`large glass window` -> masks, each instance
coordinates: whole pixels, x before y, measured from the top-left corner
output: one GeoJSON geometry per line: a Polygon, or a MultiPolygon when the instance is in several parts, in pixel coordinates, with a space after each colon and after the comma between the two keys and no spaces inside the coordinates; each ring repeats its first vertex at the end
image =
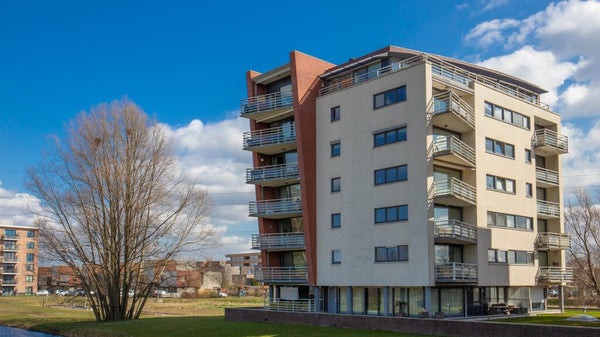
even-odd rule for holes
{"type": "Polygon", "coordinates": [[[402,166],[397,166],[378,170],[374,171],[374,184],[376,185],[394,182],[407,180],[407,165],[400,165],[402,166]]]}
{"type": "Polygon", "coordinates": [[[530,129],[530,118],[526,116],[521,114],[502,107],[485,101],[484,110],[485,115],[506,122],[526,129],[530,129]]]}
{"type": "Polygon", "coordinates": [[[534,253],[530,251],[506,250],[492,249],[488,249],[488,263],[514,264],[530,265],[534,264],[534,253]]]}
{"type": "Polygon", "coordinates": [[[495,154],[514,159],[514,145],[495,140],[494,139],[486,138],[486,152],[495,154]]]}
{"type": "Polygon", "coordinates": [[[396,88],[374,95],[374,107],[375,109],[383,107],[389,105],[404,101],[406,100],[406,86],[403,86],[396,88]]]}
{"type": "Polygon", "coordinates": [[[533,219],[530,217],[508,214],[493,212],[487,212],[487,218],[488,226],[503,227],[514,228],[528,230],[533,230],[533,219]]]}
{"type": "Polygon", "coordinates": [[[400,246],[380,247],[375,247],[375,262],[387,262],[404,261],[408,261],[408,245],[398,245],[400,246]]]}
{"type": "Polygon", "coordinates": [[[407,138],[407,131],[406,126],[396,128],[392,129],[374,133],[374,145],[375,147],[406,140],[407,138]]]}
{"type": "Polygon", "coordinates": [[[515,193],[515,180],[506,178],[489,175],[486,176],[487,185],[487,189],[492,190],[513,193],[515,193]]]}
{"type": "Polygon", "coordinates": [[[394,206],[378,208],[375,209],[375,223],[381,223],[401,221],[408,220],[408,205],[397,205],[399,206],[394,206]]]}

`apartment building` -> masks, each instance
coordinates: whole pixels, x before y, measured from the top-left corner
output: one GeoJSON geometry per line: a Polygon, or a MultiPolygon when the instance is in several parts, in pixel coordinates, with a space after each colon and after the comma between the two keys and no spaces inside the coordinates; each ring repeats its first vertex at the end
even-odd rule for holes
{"type": "Polygon", "coordinates": [[[250,120],[251,131],[244,134],[243,149],[253,152],[253,167],[247,169],[245,182],[256,185],[256,201],[250,202],[249,214],[258,218],[259,233],[253,237],[253,248],[260,250],[263,264],[256,277],[269,286],[270,309],[375,315],[407,315],[469,316],[511,311],[518,312],[546,309],[547,286],[562,286],[573,279],[572,270],[565,266],[565,251],[570,245],[570,237],[564,233],[560,155],[568,152],[568,139],[560,133],[560,116],[539,100],[544,89],[512,76],[454,59],[391,46],[336,65],[296,51],[290,53],[289,63],[262,74],[251,70],[247,74],[248,98],[241,101],[241,115],[250,120]]]}
{"type": "Polygon", "coordinates": [[[33,294],[37,291],[38,241],[39,228],[35,227],[28,227],[0,225],[0,260],[1,264],[0,273],[2,276],[1,282],[2,290],[2,296],[27,295],[33,294]]]}

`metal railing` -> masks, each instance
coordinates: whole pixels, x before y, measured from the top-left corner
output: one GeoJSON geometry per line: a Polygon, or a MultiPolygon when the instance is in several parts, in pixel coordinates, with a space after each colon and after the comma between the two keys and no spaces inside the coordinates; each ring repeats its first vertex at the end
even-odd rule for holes
{"type": "Polygon", "coordinates": [[[252,235],[252,249],[268,249],[297,248],[301,248],[305,247],[305,240],[303,232],[291,232],[289,233],[263,234],[256,234],[252,235]]]}
{"type": "Polygon", "coordinates": [[[249,216],[253,216],[278,215],[300,213],[302,212],[302,204],[300,199],[284,198],[286,199],[276,199],[257,201],[251,201],[249,204],[249,216]]]}
{"type": "Polygon", "coordinates": [[[261,112],[286,107],[291,107],[293,104],[293,97],[291,92],[283,94],[279,92],[273,93],[255,96],[248,98],[242,99],[240,104],[241,108],[241,113],[242,115],[250,113],[261,112]]]}
{"type": "Polygon", "coordinates": [[[18,268],[2,268],[2,273],[5,274],[17,274],[18,272],[18,268]]]}
{"type": "Polygon", "coordinates": [[[413,57],[397,62],[391,64],[387,66],[379,68],[357,76],[353,76],[352,78],[346,78],[338,82],[329,85],[320,89],[320,96],[326,95],[335,92],[349,88],[360,84],[370,80],[394,73],[400,70],[403,70],[424,62],[425,58],[421,54],[413,57]]]}
{"type": "Polygon", "coordinates": [[[246,132],[243,135],[243,147],[246,148],[273,145],[292,142],[296,142],[296,133],[294,125],[289,125],[287,126],[283,126],[246,132]]]}
{"type": "Polygon", "coordinates": [[[18,259],[15,257],[16,258],[4,257],[3,260],[4,263],[14,263],[18,262],[18,259]]]}
{"type": "Polygon", "coordinates": [[[476,189],[472,186],[456,178],[452,177],[452,178],[445,180],[434,180],[434,197],[443,196],[449,195],[457,197],[467,201],[473,204],[476,204],[476,189]]]}
{"type": "Polygon", "coordinates": [[[16,285],[17,283],[17,279],[16,277],[12,279],[2,279],[2,283],[3,287],[5,285],[16,285]]]}
{"type": "Polygon", "coordinates": [[[478,278],[478,268],[476,264],[468,264],[464,263],[452,262],[453,263],[436,264],[435,269],[435,276],[437,282],[476,282],[478,278]]]}
{"type": "Polygon", "coordinates": [[[434,236],[437,238],[452,238],[466,241],[475,242],[477,241],[477,227],[467,223],[457,220],[452,219],[448,220],[436,221],[434,224],[434,236]]]}
{"type": "Polygon", "coordinates": [[[475,150],[471,147],[456,137],[452,135],[453,136],[438,136],[436,140],[433,143],[433,154],[434,156],[443,154],[448,151],[453,154],[457,155],[463,158],[472,165],[475,166],[476,161],[476,157],[475,150]]]}
{"type": "Polygon", "coordinates": [[[246,171],[246,183],[267,181],[297,178],[299,177],[298,162],[285,164],[259,167],[255,168],[248,168],[246,171]]]}
{"type": "Polygon", "coordinates": [[[536,167],[536,180],[540,182],[543,182],[549,184],[555,185],[559,185],[559,175],[557,171],[550,170],[544,168],[536,167]]]}
{"type": "Polygon", "coordinates": [[[306,267],[264,267],[256,269],[255,274],[255,279],[260,281],[269,282],[281,282],[298,283],[302,283],[307,282],[308,278],[308,272],[306,267]]]}
{"type": "Polygon", "coordinates": [[[19,247],[19,245],[18,244],[8,245],[6,244],[2,247],[4,251],[18,251],[19,247]]]}
{"type": "Polygon", "coordinates": [[[463,120],[472,128],[475,128],[475,116],[474,109],[459,96],[455,94],[451,91],[447,91],[433,96],[434,101],[433,110],[433,115],[449,112],[451,112],[463,120]]]}
{"type": "Polygon", "coordinates": [[[1,238],[4,240],[17,240],[19,238],[19,234],[4,234],[1,238]]]}
{"type": "Polygon", "coordinates": [[[310,299],[286,300],[282,299],[278,299],[266,298],[264,304],[264,309],[269,310],[276,311],[299,312],[314,312],[314,300],[310,299]]]}
{"type": "Polygon", "coordinates": [[[468,71],[459,67],[430,55],[423,53],[392,64],[388,66],[382,67],[361,75],[345,78],[320,89],[320,96],[325,95],[358,85],[364,82],[400,71],[428,61],[431,65],[433,74],[465,86],[469,86],[473,80],[474,81],[515,97],[521,100],[535,105],[545,109],[549,109],[549,105],[539,100],[539,95],[525,88],[512,84],[506,83],[494,78],[468,71]]]}
{"type": "Polygon", "coordinates": [[[545,249],[558,249],[563,250],[570,249],[571,245],[571,236],[566,233],[543,232],[538,233],[537,242],[538,248],[545,249]]]}
{"type": "Polygon", "coordinates": [[[574,277],[573,274],[573,269],[569,267],[539,267],[537,277],[538,281],[545,282],[561,283],[564,282],[572,282],[574,277]]]}
{"type": "Polygon", "coordinates": [[[563,135],[558,134],[557,132],[549,129],[539,129],[535,131],[532,140],[532,146],[535,147],[548,146],[557,149],[562,152],[567,153],[568,151],[568,137],[563,135]]]}
{"type": "Polygon", "coordinates": [[[553,217],[560,217],[560,205],[559,203],[542,200],[537,200],[537,213],[540,214],[553,217]]]}

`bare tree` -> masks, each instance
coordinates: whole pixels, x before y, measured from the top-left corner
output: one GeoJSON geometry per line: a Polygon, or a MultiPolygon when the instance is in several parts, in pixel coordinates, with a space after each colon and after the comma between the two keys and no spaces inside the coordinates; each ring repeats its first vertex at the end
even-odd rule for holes
{"type": "Polygon", "coordinates": [[[139,318],[147,298],[169,259],[193,249],[204,247],[214,239],[214,232],[202,229],[201,224],[208,211],[208,198],[206,192],[177,177],[173,152],[160,127],[133,103],[125,99],[94,107],[89,113],[83,112],[67,126],[67,135],[62,139],[55,137],[51,154],[46,155],[42,163],[28,172],[28,188],[41,201],[45,212],[39,219],[42,246],[49,259],[57,260],[71,267],[86,289],[97,321],[132,319],[139,318]]]}
{"type": "Polygon", "coordinates": [[[594,187],[587,189],[582,187],[578,187],[573,190],[572,198],[567,202],[567,206],[565,212],[565,221],[572,236],[572,242],[569,254],[569,260],[573,267],[575,279],[576,283],[583,287],[588,293],[593,294],[597,297],[600,293],[600,188],[594,187]]]}

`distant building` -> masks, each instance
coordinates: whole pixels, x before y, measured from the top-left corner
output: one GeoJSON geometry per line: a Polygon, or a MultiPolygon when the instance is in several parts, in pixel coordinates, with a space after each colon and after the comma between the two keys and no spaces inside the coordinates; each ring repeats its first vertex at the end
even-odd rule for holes
{"type": "Polygon", "coordinates": [[[239,268],[239,271],[232,271],[232,280],[233,284],[238,285],[249,285],[254,282],[255,278],[254,274],[256,270],[262,266],[261,255],[259,252],[252,252],[250,253],[244,253],[228,254],[225,256],[229,259],[225,262],[230,266],[239,268]]]}
{"type": "Polygon", "coordinates": [[[0,225],[0,257],[1,265],[0,272],[1,276],[2,296],[9,296],[25,294],[31,295],[37,291],[38,277],[38,240],[39,228],[35,227],[12,226],[0,225]]]}
{"type": "Polygon", "coordinates": [[[73,290],[81,287],[81,282],[70,267],[66,266],[54,266],[50,267],[38,267],[38,289],[46,289],[55,290],[59,289],[64,290],[73,290]]]}

